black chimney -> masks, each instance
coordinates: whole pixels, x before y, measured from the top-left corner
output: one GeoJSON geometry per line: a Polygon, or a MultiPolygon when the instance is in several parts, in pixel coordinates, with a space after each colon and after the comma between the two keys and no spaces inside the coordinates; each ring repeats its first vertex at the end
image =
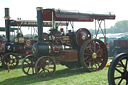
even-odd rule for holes
{"type": "Polygon", "coordinates": [[[37,20],[38,32],[38,42],[43,42],[43,11],[42,7],[37,7],[37,20]]]}
{"type": "Polygon", "coordinates": [[[5,20],[5,26],[6,34],[7,42],[10,42],[10,19],[9,12],[9,8],[5,8],[5,18],[4,16],[5,20]]]}

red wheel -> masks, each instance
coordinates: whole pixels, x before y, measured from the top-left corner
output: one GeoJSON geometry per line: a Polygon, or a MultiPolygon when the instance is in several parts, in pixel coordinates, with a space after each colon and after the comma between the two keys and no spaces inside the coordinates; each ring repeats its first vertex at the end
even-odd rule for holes
{"type": "Polygon", "coordinates": [[[83,43],[88,40],[91,39],[91,33],[89,32],[90,31],[85,28],[81,28],[77,30],[76,35],[76,41],[79,46],[82,46],[83,43]]]}
{"type": "Polygon", "coordinates": [[[108,79],[109,85],[128,85],[128,54],[122,53],[120,54],[115,57],[114,58],[111,63],[108,71],[108,79]]]}
{"type": "Polygon", "coordinates": [[[91,72],[100,70],[104,68],[107,62],[108,58],[108,54],[107,49],[105,45],[101,40],[95,39],[91,39],[83,43],[83,45],[81,47],[79,56],[80,58],[80,62],[81,64],[85,69],[86,70],[91,72]]]}
{"type": "Polygon", "coordinates": [[[22,70],[25,74],[30,75],[36,74],[35,73],[35,69],[34,65],[35,67],[35,62],[36,60],[33,55],[29,55],[25,57],[22,62],[22,70]]]}
{"type": "Polygon", "coordinates": [[[37,61],[35,65],[35,69],[37,76],[41,77],[39,78],[44,78],[48,76],[52,76],[55,72],[56,68],[56,64],[54,60],[50,57],[40,57],[37,61]]]}
{"type": "Polygon", "coordinates": [[[19,59],[18,56],[13,53],[8,53],[4,55],[2,59],[2,66],[7,69],[8,69],[8,65],[10,69],[13,69],[17,67],[19,63],[19,59]]]}

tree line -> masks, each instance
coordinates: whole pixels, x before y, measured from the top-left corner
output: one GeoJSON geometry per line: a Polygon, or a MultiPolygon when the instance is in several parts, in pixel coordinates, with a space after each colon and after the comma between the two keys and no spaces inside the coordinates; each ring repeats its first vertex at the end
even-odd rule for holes
{"type": "MultiPolygon", "coordinates": [[[[106,33],[121,33],[128,32],[128,20],[124,20],[120,21],[117,21],[114,26],[112,26],[108,29],[106,29],[106,33]]],[[[91,29],[88,30],[93,34],[95,34],[95,30],[91,29]]],[[[102,33],[100,29],[99,33],[102,33]]]]}

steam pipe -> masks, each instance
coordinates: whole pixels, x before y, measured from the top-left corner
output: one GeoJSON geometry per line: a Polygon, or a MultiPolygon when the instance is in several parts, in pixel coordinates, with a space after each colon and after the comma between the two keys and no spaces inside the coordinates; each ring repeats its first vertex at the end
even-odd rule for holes
{"type": "Polygon", "coordinates": [[[4,16],[5,22],[5,26],[6,34],[7,42],[10,42],[10,19],[9,12],[9,8],[5,8],[5,18],[4,16]]]}
{"type": "Polygon", "coordinates": [[[38,42],[41,42],[42,44],[43,40],[43,13],[42,15],[43,11],[42,7],[37,7],[37,21],[38,33],[38,42]]]}

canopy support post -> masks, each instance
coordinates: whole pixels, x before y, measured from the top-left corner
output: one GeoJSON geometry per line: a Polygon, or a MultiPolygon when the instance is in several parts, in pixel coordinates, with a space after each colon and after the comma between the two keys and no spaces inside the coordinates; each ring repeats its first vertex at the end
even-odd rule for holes
{"type": "Polygon", "coordinates": [[[105,19],[101,20],[99,19],[95,19],[95,36],[96,34],[95,38],[97,38],[97,36],[100,30],[101,30],[102,33],[104,37],[104,42],[106,45],[106,28],[105,19]],[[104,22],[103,26],[105,27],[102,27],[102,22],[104,22]],[[98,28],[97,26],[98,23],[98,28]]]}

